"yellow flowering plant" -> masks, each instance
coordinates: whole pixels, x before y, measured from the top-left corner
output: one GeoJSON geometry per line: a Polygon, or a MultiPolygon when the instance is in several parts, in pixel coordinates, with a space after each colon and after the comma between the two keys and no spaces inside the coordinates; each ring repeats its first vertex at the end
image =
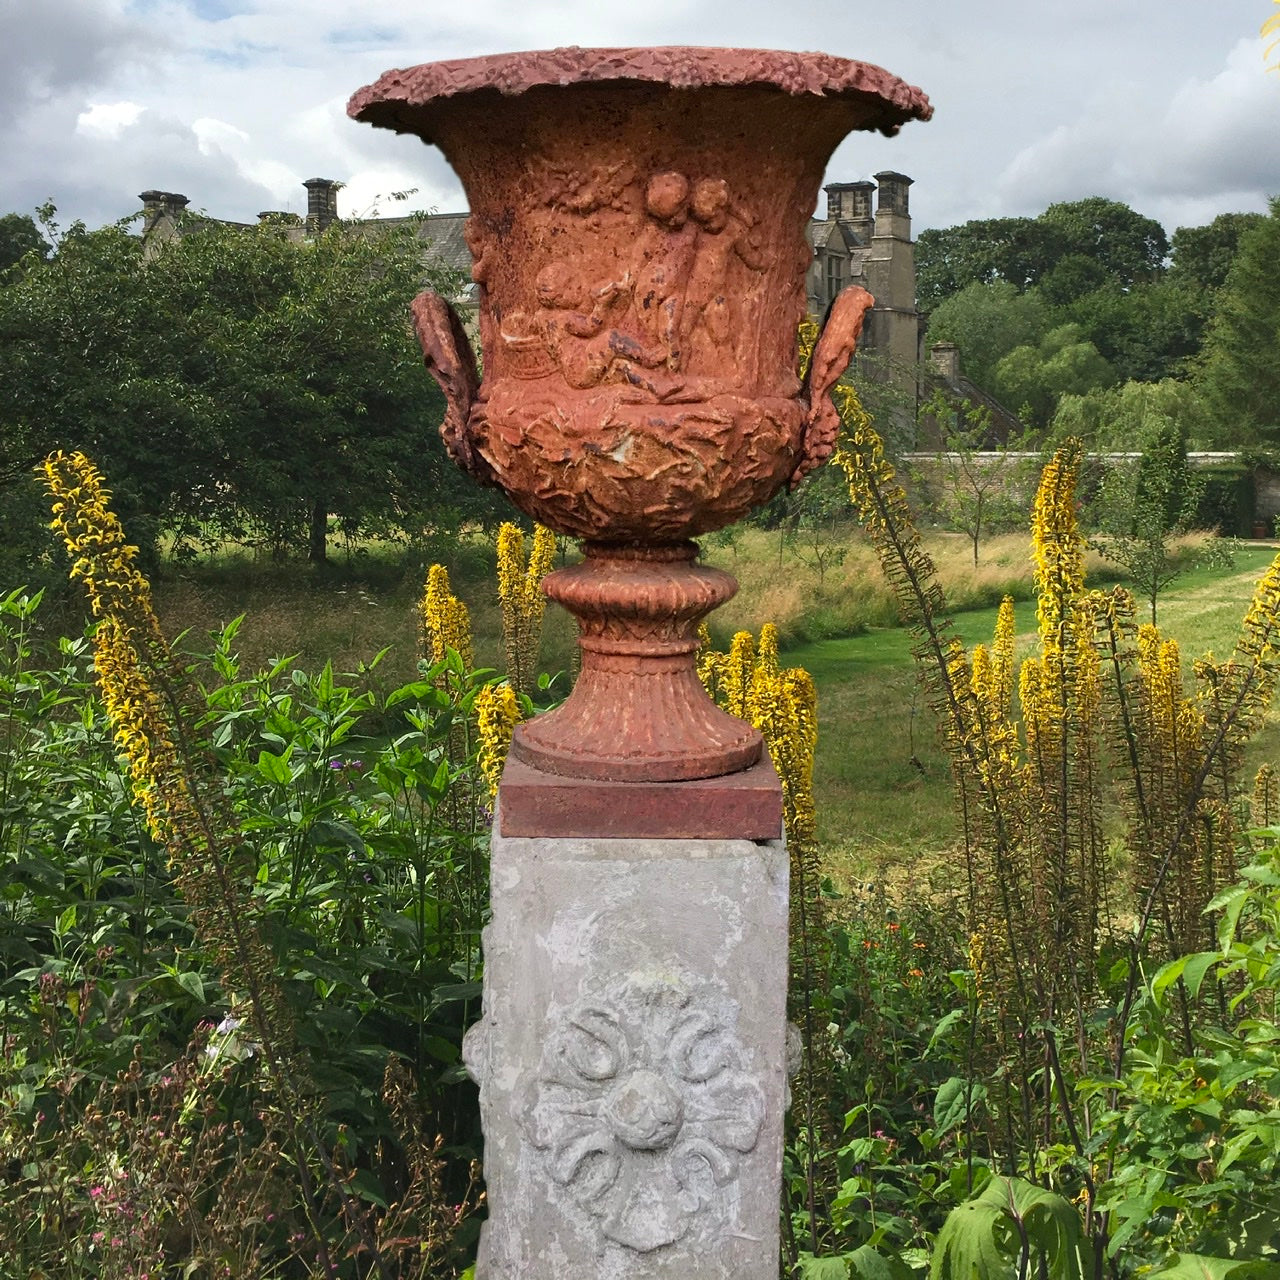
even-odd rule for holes
{"type": "MultiPolygon", "coordinates": [[[[453,819],[452,796],[473,792],[474,759],[450,760],[447,741],[452,725],[470,720],[488,677],[467,670],[445,688],[421,679],[387,693],[349,688],[329,667],[312,676],[285,659],[258,675],[242,676],[232,646],[238,622],[220,632],[206,660],[175,653],[165,638],[100,472],[85,456],[53,455],[42,469],[57,526],[96,617],[92,654],[102,710],[85,700],[69,717],[89,735],[107,716],[129,794],[141,818],[131,838],[168,856],[143,881],[141,904],[118,874],[108,899],[59,911],[60,944],[70,957],[81,934],[100,950],[80,988],[48,981],[49,997],[28,1020],[43,1033],[32,1043],[37,1060],[66,1005],[81,1056],[57,1100],[31,1099],[54,1118],[42,1129],[10,1122],[9,1061],[0,1061],[0,1135],[21,1135],[23,1160],[60,1173],[0,1188],[0,1232],[19,1231],[32,1260],[93,1240],[81,1214],[66,1215],[66,1195],[84,1171],[63,1165],[62,1146],[114,1166],[133,1141],[139,1170],[152,1129],[134,1126],[120,1151],[108,1132],[81,1133],[96,1104],[83,1098],[98,1039],[130,1034],[138,1056],[138,1105],[174,1136],[153,1176],[181,1198],[135,1216],[121,1263],[167,1250],[180,1218],[195,1250],[209,1245],[273,1271],[303,1249],[327,1275],[410,1274],[399,1267],[452,1266],[478,1191],[473,1181],[462,1206],[444,1204],[437,1133],[461,1149],[477,1141],[478,1121],[443,1075],[454,1069],[470,1013],[485,895],[484,812],[477,802],[453,819]],[[183,1135],[222,1121],[235,1099],[255,1117],[217,1167],[182,1168],[183,1135]],[[380,1079],[387,1043],[397,1044],[426,1120],[410,1134],[388,1126],[380,1079]],[[190,1080],[176,1057],[193,1025],[214,1011],[192,1047],[204,1094],[148,1094],[151,1073],[190,1080]],[[380,1181],[396,1161],[406,1172],[395,1184],[380,1181]],[[411,1223],[393,1209],[397,1199],[414,1206],[411,1223]],[[370,1160],[395,1129],[395,1150],[370,1160]],[[399,720],[404,729],[385,742],[385,725],[399,720]],[[263,1228],[263,1212],[279,1218],[280,1230],[263,1228]],[[109,1005],[112,987],[130,998],[109,1005]]],[[[461,667],[462,614],[438,575],[433,600],[445,601],[447,665],[461,667]]],[[[6,902],[12,921],[49,908],[19,886],[6,902]]],[[[93,844],[104,843],[108,807],[87,790],[93,844]]],[[[15,1005],[8,974],[0,974],[0,1010],[8,1028],[15,1005]]]]}
{"type": "Polygon", "coordinates": [[[531,544],[527,549],[524,531],[512,522],[504,522],[500,527],[497,539],[497,583],[508,678],[516,691],[527,695],[532,693],[536,676],[542,624],[546,603],[541,587],[542,580],[551,569],[556,549],[554,532],[540,525],[535,525],[531,544]]]}
{"type": "MultiPolygon", "coordinates": [[[[1016,667],[1013,601],[1002,605],[993,644],[965,650],[948,621],[936,575],[878,435],[850,386],[839,399],[844,427],[835,457],[910,629],[927,699],[939,716],[963,819],[968,933],[982,942],[973,952],[983,996],[975,1003],[989,1071],[1002,1085],[986,1101],[992,1143],[1012,1144],[1031,1180],[1062,1166],[1067,1151],[1091,1236],[1105,1240],[1109,1221],[1097,1207],[1098,1172],[1081,1161],[1091,1113],[1080,1114],[1069,1082],[1096,1069],[1118,1077],[1123,1067],[1126,1038],[1099,1039],[1091,1018],[1103,999],[1099,955],[1121,952],[1118,1025],[1125,1028],[1138,993],[1144,957],[1184,955],[1213,933],[1202,912],[1234,872],[1241,746],[1257,725],[1274,685],[1280,636],[1280,557],[1260,582],[1231,660],[1196,663],[1194,692],[1188,694],[1176,643],[1136,624],[1133,597],[1121,587],[1107,593],[1086,590],[1074,492],[1083,450],[1071,441],[1045,466],[1031,518],[1037,610],[1035,650],[1016,667]],[[1125,857],[1137,917],[1126,931],[1109,859],[1111,777],[1124,779],[1125,857]]],[[[1184,1010],[1187,1043],[1194,1014],[1184,1010]]]]}

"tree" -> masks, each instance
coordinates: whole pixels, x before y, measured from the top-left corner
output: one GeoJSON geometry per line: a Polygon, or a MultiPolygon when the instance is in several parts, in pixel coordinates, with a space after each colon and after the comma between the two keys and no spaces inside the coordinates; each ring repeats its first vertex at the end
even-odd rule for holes
{"type": "Polygon", "coordinates": [[[1080,394],[1067,393],[1060,399],[1051,424],[1051,440],[1060,443],[1072,438],[1080,439],[1090,450],[1128,452],[1149,435],[1156,424],[1170,424],[1189,440],[1203,428],[1205,407],[1190,383],[1171,378],[1156,383],[1130,381],[1117,386],[1095,388],[1080,394]]]}
{"type": "Polygon", "coordinates": [[[1081,200],[1051,204],[1038,220],[1060,233],[1067,246],[1066,252],[1091,258],[1101,266],[1109,279],[1125,289],[1159,278],[1169,251],[1168,239],[1161,224],[1138,213],[1123,203],[1096,196],[1081,200]]]}
{"type": "Polygon", "coordinates": [[[1002,358],[1017,347],[1037,345],[1051,326],[1050,310],[1037,293],[1020,293],[1011,282],[1000,280],[989,284],[972,283],[939,305],[929,318],[928,342],[951,341],[960,348],[963,372],[976,384],[985,388],[993,387],[996,366],[1002,358]]]}
{"type": "Polygon", "coordinates": [[[1280,197],[1270,200],[1269,215],[1240,236],[1238,251],[1223,285],[1217,295],[1214,315],[1206,339],[1199,383],[1222,440],[1247,444],[1262,443],[1273,444],[1280,441],[1280,274],[1275,267],[1280,258],[1280,197]]]}
{"type": "Polygon", "coordinates": [[[203,528],[285,547],[308,546],[312,559],[323,560],[330,514],[350,533],[417,529],[440,507],[471,501],[472,487],[447,464],[434,425],[443,413],[439,395],[423,367],[407,322],[408,303],[424,275],[414,236],[352,237],[339,224],[305,242],[281,227],[238,228],[194,220],[181,236],[149,256],[123,223],[91,232],[75,226],[61,239],[53,259],[0,291],[0,421],[7,423],[0,449],[0,477],[24,470],[54,448],[83,448],[113,477],[118,508],[144,540],[161,530],[203,528]]]}
{"type": "Polygon", "coordinates": [[[1097,506],[1101,536],[1094,545],[1106,557],[1121,566],[1134,585],[1135,592],[1149,604],[1152,625],[1157,621],[1157,603],[1159,592],[1189,567],[1188,561],[1173,554],[1171,539],[1191,526],[1198,505],[1201,487],[1188,463],[1186,437],[1177,421],[1166,415],[1157,404],[1150,402],[1137,441],[1142,449],[1139,457],[1114,464],[1104,479],[1097,506]]]}
{"type": "Polygon", "coordinates": [[[1008,444],[991,446],[991,410],[963,399],[955,400],[939,389],[920,409],[920,419],[931,421],[939,437],[934,476],[928,477],[917,467],[915,479],[925,487],[935,489],[932,506],[947,525],[965,533],[971,543],[974,567],[978,567],[981,539],[1001,529],[1017,527],[1025,518],[1027,503],[1021,500],[1021,460],[1012,457],[1008,444]]]}
{"type": "Polygon", "coordinates": [[[1216,290],[1224,284],[1239,247],[1240,238],[1265,220],[1261,213],[1222,213],[1206,226],[1177,228],[1172,235],[1172,260],[1169,273],[1171,280],[1204,289],[1216,290]]]}
{"type": "Polygon", "coordinates": [[[16,264],[28,253],[33,253],[42,260],[51,252],[51,246],[44,238],[31,215],[10,213],[0,217],[0,273],[16,264]]]}
{"type": "Polygon", "coordinates": [[[916,242],[917,290],[920,306],[927,308],[935,306],[972,284],[1009,283],[1020,293],[1040,280],[1059,260],[1068,247],[1059,229],[1039,219],[1021,217],[977,220],[947,229],[921,231],[916,242]]]}
{"type": "Polygon", "coordinates": [[[1063,315],[1078,325],[1123,380],[1154,381],[1183,374],[1201,348],[1211,308],[1211,297],[1205,291],[1170,279],[1166,279],[1124,290],[1111,284],[1080,296],[1064,308],[1063,315]]]}
{"type": "Polygon", "coordinates": [[[1061,396],[1070,393],[1078,394],[1115,383],[1115,373],[1110,364],[1087,339],[1079,326],[1067,323],[1052,330],[1035,346],[1025,345],[1017,348],[1000,360],[995,370],[994,389],[1005,403],[1019,406],[1020,413],[1033,425],[1040,427],[1047,425],[1061,396]]]}

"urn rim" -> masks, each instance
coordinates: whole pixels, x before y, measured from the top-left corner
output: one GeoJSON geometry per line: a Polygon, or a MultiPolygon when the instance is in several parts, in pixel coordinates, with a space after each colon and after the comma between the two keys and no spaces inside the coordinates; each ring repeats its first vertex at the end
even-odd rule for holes
{"type": "Polygon", "coordinates": [[[375,82],[356,91],[347,106],[349,117],[402,132],[421,132],[421,122],[410,121],[404,113],[485,91],[515,96],[536,88],[623,83],[650,83],[674,89],[705,89],[717,87],[756,87],[776,90],[795,96],[848,99],[874,104],[875,110],[859,126],[893,136],[908,119],[928,120],[934,111],[925,93],[875,64],[824,53],[697,46],[590,48],[571,46],[432,62],[387,71],[375,82]]]}

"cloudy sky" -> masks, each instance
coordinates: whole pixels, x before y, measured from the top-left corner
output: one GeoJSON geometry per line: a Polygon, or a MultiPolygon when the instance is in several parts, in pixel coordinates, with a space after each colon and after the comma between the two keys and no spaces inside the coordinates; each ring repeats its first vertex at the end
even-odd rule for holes
{"type": "Polygon", "coordinates": [[[439,155],[416,141],[346,119],[348,95],[390,67],[510,50],[564,45],[702,44],[822,50],[879,64],[928,92],[937,110],[932,122],[908,124],[896,140],[857,134],[837,151],[827,179],[852,181],[889,167],[913,176],[912,211],[916,231],[982,217],[1040,213],[1050,202],[1102,195],[1127,202],[1169,228],[1206,223],[1221,211],[1264,209],[1267,195],[1280,194],[1280,73],[1266,73],[1260,27],[1275,10],[1271,0],[739,0],[331,0],[0,0],[0,212],[27,212],[51,196],[64,219],[81,218],[92,227],[136,211],[138,193],[151,187],[180,192],[211,215],[250,222],[266,208],[305,212],[304,178],[342,179],[341,215],[368,214],[386,193],[416,188],[406,207],[450,211],[465,207],[460,188],[439,155]]]}

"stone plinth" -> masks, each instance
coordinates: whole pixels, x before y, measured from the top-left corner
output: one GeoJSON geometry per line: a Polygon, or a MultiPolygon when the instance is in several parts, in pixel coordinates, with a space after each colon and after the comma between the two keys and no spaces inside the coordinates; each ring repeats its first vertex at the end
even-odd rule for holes
{"type": "Polygon", "coordinates": [[[788,861],[783,841],[517,838],[495,834],[492,847],[492,919],[485,931],[484,1015],[465,1041],[466,1064],[480,1085],[490,1217],[482,1239],[477,1280],[560,1280],[567,1277],[701,1280],[777,1280],[783,1112],[785,1105],[788,861]]]}

